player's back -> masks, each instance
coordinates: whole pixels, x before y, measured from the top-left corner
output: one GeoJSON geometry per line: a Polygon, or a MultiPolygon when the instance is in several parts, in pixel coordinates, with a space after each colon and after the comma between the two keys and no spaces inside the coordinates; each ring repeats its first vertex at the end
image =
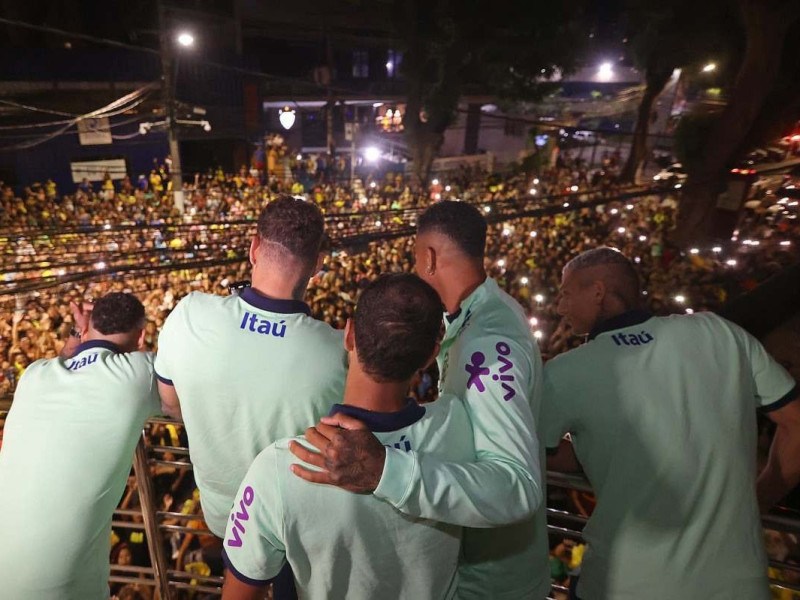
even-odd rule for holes
{"type": "Polygon", "coordinates": [[[11,600],[31,598],[61,600],[106,598],[111,516],[123,493],[131,464],[133,450],[145,420],[160,410],[153,376],[152,355],[140,352],[120,354],[101,342],[83,343],[73,358],[41,360],[30,365],[20,382],[5,425],[0,464],[0,596],[11,600]]]}
{"type": "MultiPolygon", "coordinates": [[[[288,467],[297,460],[288,449],[289,440],[282,440],[261,453],[243,481],[243,500],[252,499],[251,520],[241,538],[231,526],[224,546],[229,564],[238,572],[252,579],[259,579],[259,572],[242,572],[250,565],[257,565],[266,554],[257,547],[274,549],[274,545],[264,540],[272,536],[257,523],[277,523],[278,545],[282,545],[296,578],[300,596],[313,599],[336,598],[360,599],[399,598],[416,600],[453,598],[456,590],[456,573],[460,548],[461,527],[406,516],[372,495],[354,494],[335,487],[310,484],[293,475],[288,467]],[[282,513],[276,520],[274,510],[282,513]]],[[[355,417],[363,419],[382,443],[406,451],[418,451],[445,461],[474,461],[474,450],[469,420],[462,402],[455,398],[445,397],[424,408],[425,414],[416,422],[403,427],[401,414],[386,421],[387,413],[378,413],[382,427],[369,422],[369,411],[347,412],[355,417]]],[[[283,553],[279,552],[271,559],[266,557],[265,562],[282,560],[283,553]]],[[[413,404],[405,411],[406,415],[421,408],[413,404]]]]}
{"type": "Polygon", "coordinates": [[[318,420],[342,397],[345,371],[345,360],[341,333],[309,316],[305,304],[297,301],[269,299],[248,288],[239,296],[222,297],[194,292],[182,300],[167,320],[160,336],[156,368],[159,378],[174,385],[179,398],[205,517],[210,529],[221,538],[233,498],[247,469],[257,454],[275,440],[298,434],[318,420]]]}

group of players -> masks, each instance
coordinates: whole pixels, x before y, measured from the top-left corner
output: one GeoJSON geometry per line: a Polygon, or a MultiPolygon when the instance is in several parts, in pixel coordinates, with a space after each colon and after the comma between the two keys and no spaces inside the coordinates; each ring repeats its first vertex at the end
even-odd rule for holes
{"type": "Polygon", "coordinates": [[[111,517],[129,474],[131,454],[145,419],[161,412],[184,421],[206,524],[224,543],[224,599],[260,598],[271,581],[275,598],[545,598],[550,590],[544,477],[545,464],[559,470],[584,470],[597,495],[597,507],[583,533],[589,545],[571,593],[581,599],[769,599],[759,512],[775,503],[800,480],[800,405],[795,381],[742,329],[710,313],[656,318],[642,309],[638,277],[630,261],[614,249],[601,247],[577,255],[564,269],[557,309],[575,334],[588,336],[586,344],[543,365],[523,309],[484,272],[486,223],[477,208],[452,200],[433,204],[417,219],[416,274],[384,274],[366,286],[343,333],[313,318],[303,300],[308,280],[321,268],[325,220],[316,205],[284,195],[264,206],[250,249],[252,285],[229,297],[193,292],[179,302],[160,332],[157,356],[137,351],[143,335],[144,309],[131,294],[109,294],[88,307],[72,306],[76,325],[58,358],[33,362],[20,381],[6,422],[0,465],[0,591],[11,600],[106,598],[111,517]],[[421,406],[407,398],[412,378],[435,359],[439,368],[439,399],[421,406]],[[756,480],[756,408],[779,424],[768,463],[756,480]]]}

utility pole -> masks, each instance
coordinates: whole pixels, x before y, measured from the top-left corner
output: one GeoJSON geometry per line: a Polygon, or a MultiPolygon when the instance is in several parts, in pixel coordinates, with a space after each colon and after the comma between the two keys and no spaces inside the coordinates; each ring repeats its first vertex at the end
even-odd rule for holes
{"type": "Polygon", "coordinates": [[[172,161],[170,169],[174,206],[180,213],[184,214],[184,195],[182,187],[182,171],[179,145],[176,133],[175,100],[174,60],[172,49],[173,40],[171,38],[165,8],[162,0],[158,1],[160,54],[162,67],[162,94],[164,106],[170,156],[172,161]]]}

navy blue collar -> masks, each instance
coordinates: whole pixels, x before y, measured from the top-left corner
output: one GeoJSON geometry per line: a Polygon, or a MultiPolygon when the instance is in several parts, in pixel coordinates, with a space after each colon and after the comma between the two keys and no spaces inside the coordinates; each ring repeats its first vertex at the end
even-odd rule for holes
{"type": "Polygon", "coordinates": [[[311,317],[311,311],[308,305],[302,301],[291,299],[276,299],[270,298],[260,293],[251,287],[247,287],[241,293],[239,297],[248,304],[265,311],[274,313],[287,314],[302,313],[311,317]]]}
{"type": "Polygon", "coordinates": [[[462,311],[462,308],[460,308],[453,313],[449,313],[445,314],[445,317],[448,323],[451,324],[459,317],[462,311]]]}
{"type": "Polygon", "coordinates": [[[412,399],[408,399],[406,406],[402,410],[395,412],[377,412],[350,405],[334,404],[329,414],[331,416],[340,413],[353,417],[361,421],[373,432],[390,432],[405,428],[419,421],[425,415],[425,408],[417,403],[412,399]]]}
{"type": "Polygon", "coordinates": [[[86,350],[97,348],[100,348],[110,350],[116,353],[123,353],[121,349],[115,344],[106,340],[90,340],[80,344],[72,355],[74,356],[86,350]]]}
{"type": "Polygon", "coordinates": [[[637,309],[635,309],[610,318],[595,325],[589,334],[588,339],[590,341],[600,334],[605,332],[624,328],[640,324],[648,320],[653,316],[649,311],[637,309]]]}

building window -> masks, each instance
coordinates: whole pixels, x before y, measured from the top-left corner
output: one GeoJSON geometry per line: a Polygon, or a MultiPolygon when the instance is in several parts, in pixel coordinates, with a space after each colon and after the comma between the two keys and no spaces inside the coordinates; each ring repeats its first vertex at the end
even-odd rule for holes
{"type": "Polygon", "coordinates": [[[353,52],[353,68],[352,70],[353,78],[369,78],[369,56],[367,51],[357,50],[353,52]]]}

